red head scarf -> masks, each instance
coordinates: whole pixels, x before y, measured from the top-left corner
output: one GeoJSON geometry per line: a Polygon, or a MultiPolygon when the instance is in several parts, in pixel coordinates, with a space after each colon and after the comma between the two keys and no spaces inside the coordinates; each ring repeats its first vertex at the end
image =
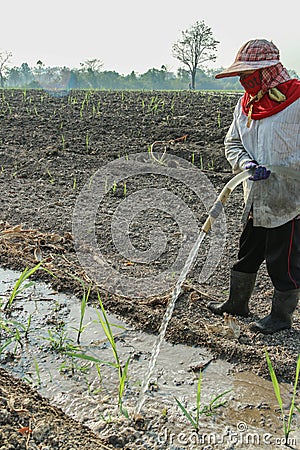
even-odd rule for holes
{"type": "Polygon", "coordinates": [[[245,89],[245,93],[242,100],[242,105],[243,113],[248,116],[248,126],[250,126],[251,119],[258,120],[275,114],[284,109],[300,97],[300,81],[295,79],[291,79],[286,69],[279,63],[273,66],[256,70],[255,72],[240,80],[241,83],[245,89]]]}

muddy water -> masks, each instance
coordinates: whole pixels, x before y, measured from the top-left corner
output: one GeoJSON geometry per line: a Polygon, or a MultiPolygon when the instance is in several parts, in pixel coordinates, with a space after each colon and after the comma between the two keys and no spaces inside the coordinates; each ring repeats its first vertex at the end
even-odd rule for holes
{"type": "MultiPolygon", "coordinates": [[[[101,422],[117,415],[118,389],[118,374],[115,368],[101,362],[114,363],[112,350],[99,321],[100,308],[86,307],[84,319],[84,329],[78,346],[76,342],[80,318],[80,299],[57,293],[43,283],[35,283],[32,287],[25,289],[15,301],[11,316],[1,318],[15,322],[11,329],[17,328],[20,332],[22,347],[13,341],[2,351],[0,364],[15,376],[24,379],[37,388],[42,395],[49,398],[53,404],[60,407],[70,415],[96,431],[101,428],[101,422]],[[75,357],[74,353],[90,356],[99,360],[99,364],[75,357]],[[24,336],[24,329],[29,328],[27,340],[24,336]]],[[[150,382],[142,412],[160,417],[167,412],[168,424],[156,431],[160,442],[170,448],[199,448],[187,445],[199,445],[200,439],[219,448],[279,448],[283,435],[281,419],[271,383],[250,373],[233,373],[231,365],[224,361],[214,359],[206,349],[163,343],[150,382]],[[193,368],[207,364],[203,374],[201,404],[206,405],[220,393],[231,390],[223,399],[227,400],[226,406],[219,408],[213,416],[201,416],[201,429],[199,435],[193,434],[193,429],[176,405],[175,396],[190,411],[195,412],[198,372],[193,368]]],[[[128,380],[123,399],[129,414],[134,412],[139,401],[140,389],[147,372],[155,337],[135,330],[115,316],[108,315],[114,334],[118,352],[123,363],[129,358],[128,380]]],[[[6,301],[19,274],[12,271],[0,269],[0,299],[6,301]]],[[[296,416],[290,442],[294,448],[300,448],[299,421],[296,416]]],[[[291,386],[281,385],[282,393],[287,409],[291,396],[291,386]]],[[[1,330],[1,346],[7,340],[8,336],[1,330]]]]}

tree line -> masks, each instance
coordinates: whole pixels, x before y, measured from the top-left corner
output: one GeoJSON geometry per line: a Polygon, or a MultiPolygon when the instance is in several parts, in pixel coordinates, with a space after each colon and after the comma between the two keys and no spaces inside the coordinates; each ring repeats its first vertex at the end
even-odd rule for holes
{"type": "MultiPolygon", "coordinates": [[[[92,68],[88,62],[83,63],[81,69],[70,69],[66,67],[45,67],[41,62],[31,69],[27,63],[23,63],[20,67],[16,67],[8,68],[3,75],[2,87],[11,88],[25,88],[29,89],[42,88],[52,90],[87,89],[135,90],[173,90],[192,89],[191,80],[189,72],[182,68],[178,69],[177,73],[173,73],[163,66],[160,69],[152,68],[141,74],[138,74],[133,71],[127,75],[122,75],[115,71],[104,71],[99,68],[92,68]]],[[[230,78],[221,81],[214,79],[214,74],[220,70],[209,70],[197,69],[195,76],[195,82],[198,90],[235,90],[242,89],[237,79],[230,78]]]]}

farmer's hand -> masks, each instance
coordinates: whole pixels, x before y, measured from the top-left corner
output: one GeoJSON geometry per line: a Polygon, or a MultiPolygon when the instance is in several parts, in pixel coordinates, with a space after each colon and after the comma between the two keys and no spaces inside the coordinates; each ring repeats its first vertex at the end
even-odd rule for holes
{"type": "Polygon", "coordinates": [[[245,170],[253,170],[253,174],[250,178],[249,176],[249,180],[256,181],[263,180],[267,179],[270,175],[271,171],[269,170],[264,166],[262,166],[254,162],[249,162],[244,166],[245,170]]]}

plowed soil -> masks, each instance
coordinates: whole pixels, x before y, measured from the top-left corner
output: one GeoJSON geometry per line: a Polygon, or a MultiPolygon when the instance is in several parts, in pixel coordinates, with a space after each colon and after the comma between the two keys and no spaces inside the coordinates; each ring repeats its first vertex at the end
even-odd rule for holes
{"type": "MultiPolygon", "coordinates": [[[[154,142],[157,153],[166,152],[189,162],[204,173],[218,193],[232,177],[231,170],[224,156],[223,141],[231,121],[234,107],[240,94],[196,92],[70,92],[60,96],[42,91],[3,90],[0,102],[0,250],[1,266],[19,270],[34,266],[42,259],[56,278],[41,270],[34,275],[48,281],[58,290],[75,293],[81,292],[80,283],[74,280],[74,275],[89,282],[88,276],[80,265],[74,247],[72,232],[73,211],[79,194],[95,172],[115,160],[142,152],[147,153],[154,142]]],[[[234,363],[235,370],[248,370],[263,377],[268,377],[264,350],[268,351],[278,378],[288,383],[294,379],[296,361],[300,346],[300,321],[299,308],[295,314],[293,328],[270,336],[252,333],[248,328],[249,323],[269,313],[273,289],[264,266],[260,270],[250,305],[251,318],[237,318],[241,334],[237,337],[224,331],[223,317],[214,317],[206,307],[210,299],[225,300],[228,290],[230,268],[236,257],[239,237],[241,231],[242,191],[239,185],[229,198],[225,208],[227,228],[226,243],[218,265],[209,279],[200,284],[198,274],[204,259],[205,245],[187,279],[176,304],[165,338],[172,342],[203,346],[210,349],[215,356],[234,363]]],[[[51,406],[28,386],[13,379],[8,372],[1,370],[0,405],[0,450],[37,449],[80,449],[113,448],[90,431],[66,417],[61,411],[51,406]],[[52,423],[51,431],[41,433],[33,423],[52,423]],[[20,424],[33,428],[33,433],[19,432],[20,424]]],[[[102,227],[102,239],[98,243],[106,257],[119,272],[133,274],[136,268],[141,278],[153,273],[153,266],[135,264],[117,253],[109,234],[111,215],[117,204],[141,188],[166,188],[181,196],[201,224],[205,220],[206,212],[201,202],[178,181],[169,180],[167,186],[160,175],[147,174],[143,177],[135,176],[125,182],[118,182],[107,194],[97,218],[102,227]]],[[[170,292],[148,298],[133,298],[117,295],[99,286],[105,308],[138,328],[153,333],[158,332],[170,292]]],[[[155,214],[146,211],[143,218],[144,224],[133,229],[133,237],[141,248],[147,244],[151,226],[159,224],[167,235],[167,249],[156,264],[156,270],[165,269],[174,258],[179,246],[178,229],[168,214],[155,214]]],[[[96,285],[89,301],[96,301],[96,285]]]]}

